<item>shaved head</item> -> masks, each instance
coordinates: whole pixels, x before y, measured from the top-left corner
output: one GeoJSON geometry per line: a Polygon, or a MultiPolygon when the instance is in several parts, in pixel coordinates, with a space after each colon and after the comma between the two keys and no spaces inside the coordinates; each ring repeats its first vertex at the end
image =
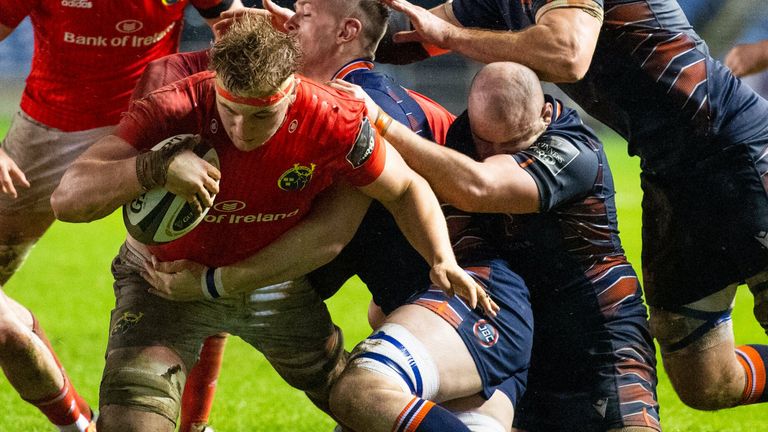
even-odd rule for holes
{"type": "Polygon", "coordinates": [[[532,70],[520,64],[509,62],[500,62],[487,65],[476,74],[471,87],[468,103],[468,112],[473,133],[483,141],[494,143],[502,143],[516,141],[524,141],[543,132],[546,127],[541,121],[545,105],[544,94],[538,77],[532,70]]]}

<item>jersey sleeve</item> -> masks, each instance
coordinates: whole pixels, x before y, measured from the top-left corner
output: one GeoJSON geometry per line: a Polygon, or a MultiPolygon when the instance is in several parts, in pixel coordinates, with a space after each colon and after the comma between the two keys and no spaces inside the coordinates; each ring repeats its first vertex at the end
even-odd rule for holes
{"type": "Polygon", "coordinates": [[[507,30],[507,27],[503,18],[498,2],[503,0],[454,0],[452,3],[453,14],[462,26],[467,27],[478,27],[486,29],[507,30]]]}
{"type": "Polygon", "coordinates": [[[353,186],[365,186],[376,180],[382,174],[386,160],[386,143],[372,125],[367,117],[363,117],[357,134],[349,150],[346,154],[346,162],[351,166],[351,170],[347,171],[346,178],[353,186]]]}
{"type": "Polygon", "coordinates": [[[221,13],[227,10],[231,7],[233,0],[192,0],[191,3],[203,18],[210,19],[218,18],[221,13]]]}
{"type": "Polygon", "coordinates": [[[0,24],[12,29],[17,27],[25,17],[29,15],[39,2],[38,0],[0,0],[0,24]]]}
{"type": "Polygon", "coordinates": [[[131,100],[137,100],[162,87],[200,72],[207,70],[209,62],[209,50],[202,50],[172,54],[150,62],[145,68],[131,96],[131,100]]]}
{"type": "Polygon", "coordinates": [[[429,125],[435,142],[442,145],[446,144],[446,139],[449,128],[457,117],[451,113],[441,105],[426,96],[412,90],[406,90],[408,93],[421,108],[426,116],[429,125]]]}
{"type": "Polygon", "coordinates": [[[561,8],[579,8],[602,22],[603,18],[603,0],[533,0],[533,13],[537,21],[542,15],[551,10],[561,8]]]}
{"type": "Polygon", "coordinates": [[[540,212],[546,212],[577,197],[586,195],[594,188],[600,166],[600,160],[595,150],[587,144],[555,134],[546,133],[529,148],[517,153],[512,156],[524,170],[532,176],[538,187],[541,205],[540,212]]]}
{"type": "Polygon", "coordinates": [[[132,102],[128,112],[123,115],[113,134],[127,142],[140,151],[149,149],[159,142],[166,138],[183,133],[199,133],[199,127],[197,127],[199,114],[190,103],[185,103],[184,99],[179,97],[181,92],[165,89],[152,93],[145,97],[132,102]]]}

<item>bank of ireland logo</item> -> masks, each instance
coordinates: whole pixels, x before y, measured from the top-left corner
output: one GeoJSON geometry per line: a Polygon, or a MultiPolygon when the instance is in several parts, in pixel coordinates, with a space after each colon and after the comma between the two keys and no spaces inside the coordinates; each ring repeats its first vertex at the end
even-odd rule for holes
{"type": "Polygon", "coordinates": [[[137,314],[130,312],[124,312],[122,316],[116,321],[111,330],[111,335],[124,334],[138,323],[142,318],[144,314],[141,312],[137,314]]]}
{"type": "Polygon", "coordinates": [[[133,33],[138,31],[143,28],[143,22],[136,20],[130,19],[121,21],[116,24],[116,28],[119,32],[124,33],[133,33]]]}
{"type": "Polygon", "coordinates": [[[308,185],[310,181],[316,166],[314,163],[310,163],[309,167],[295,163],[292,168],[284,172],[278,180],[278,187],[285,191],[299,191],[304,189],[308,185]]]}
{"type": "Polygon", "coordinates": [[[480,342],[481,345],[486,348],[489,348],[493,346],[498,342],[499,336],[499,332],[495,327],[485,320],[481,319],[474,324],[473,328],[473,332],[480,342]]]}
{"type": "Polygon", "coordinates": [[[217,203],[216,203],[213,208],[218,211],[227,213],[236,212],[245,209],[246,205],[244,202],[236,200],[229,200],[217,203]]]}

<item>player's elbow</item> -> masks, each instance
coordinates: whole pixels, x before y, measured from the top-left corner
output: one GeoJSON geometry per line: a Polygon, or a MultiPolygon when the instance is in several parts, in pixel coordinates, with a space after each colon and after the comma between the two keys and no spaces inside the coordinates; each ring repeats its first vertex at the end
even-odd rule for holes
{"type": "Polygon", "coordinates": [[[97,219],[95,215],[95,210],[90,209],[82,205],[83,203],[72,191],[68,191],[67,188],[58,187],[52,194],[50,200],[51,207],[56,218],[61,221],[66,222],[78,223],[87,222],[97,219]]]}
{"type": "Polygon", "coordinates": [[[552,65],[550,76],[544,78],[548,81],[559,83],[567,83],[576,82],[584,78],[590,67],[592,58],[592,48],[582,41],[575,37],[565,37],[559,41],[552,65]]]}
{"type": "Polygon", "coordinates": [[[460,210],[468,212],[482,212],[486,205],[487,201],[491,195],[492,186],[482,178],[475,178],[473,181],[463,182],[460,187],[454,188],[449,197],[444,197],[452,206],[460,210]]]}

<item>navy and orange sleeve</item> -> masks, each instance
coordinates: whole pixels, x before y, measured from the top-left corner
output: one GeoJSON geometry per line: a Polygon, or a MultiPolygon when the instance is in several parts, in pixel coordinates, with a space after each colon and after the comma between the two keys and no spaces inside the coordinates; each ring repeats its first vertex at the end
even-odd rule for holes
{"type": "Polygon", "coordinates": [[[16,28],[26,16],[27,16],[39,5],[39,0],[0,0],[0,24],[12,29],[16,28]]]}
{"type": "Polygon", "coordinates": [[[191,3],[203,18],[210,19],[218,18],[221,13],[227,10],[231,7],[233,0],[191,0],[191,3]]]}

